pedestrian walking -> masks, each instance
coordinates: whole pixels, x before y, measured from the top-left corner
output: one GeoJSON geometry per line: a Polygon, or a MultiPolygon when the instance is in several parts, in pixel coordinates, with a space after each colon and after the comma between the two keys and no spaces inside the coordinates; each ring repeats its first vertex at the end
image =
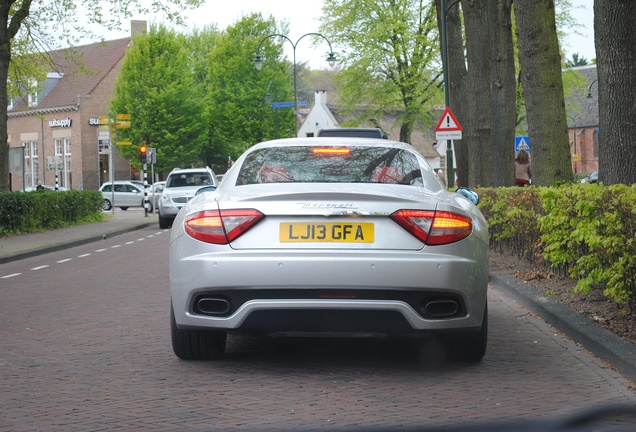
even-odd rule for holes
{"type": "Polygon", "coordinates": [[[531,179],[532,179],[530,158],[528,152],[522,149],[517,154],[515,160],[516,186],[522,187],[531,185],[531,179]]]}

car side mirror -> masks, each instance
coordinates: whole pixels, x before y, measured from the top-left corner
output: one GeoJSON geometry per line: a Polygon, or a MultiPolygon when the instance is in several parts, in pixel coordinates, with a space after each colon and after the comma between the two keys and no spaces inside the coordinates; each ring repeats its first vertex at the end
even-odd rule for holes
{"type": "Polygon", "coordinates": [[[476,205],[479,203],[479,194],[475,191],[471,189],[467,188],[458,188],[455,192],[463,196],[476,205]]]}
{"type": "Polygon", "coordinates": [[[216,190],[216,186],[208,185],[210,186],[205,186],[200,188],[195,192],[195,196],[205,192],[211,192],[216,190]]]}

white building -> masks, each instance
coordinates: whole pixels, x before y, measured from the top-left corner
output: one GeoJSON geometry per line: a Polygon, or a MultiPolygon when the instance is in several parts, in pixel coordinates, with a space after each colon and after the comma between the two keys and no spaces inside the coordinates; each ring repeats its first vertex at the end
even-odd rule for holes
{"type": "MultiPolygon", "coordinates": [[[[331,128],[335,127],[347,120],[338,114],[338,108],[333,106],[328,105],[327,96],[327,92],[323,90],[317,90],[315,93],[315,98],[313,106],[306,116],[297,134],[298,137],[315,137],[320,129],[331,128]]],[[[411,143],[422,155],[433,169],[445,168],[446,149],[445,145],[439,146],[435,149],[436,142],[434,129],[435,121],[429,130],[423,130],[422,124],[416,124],[411,138],[411,143]]],[[[377,120],[373,119],[366,124],[361,124],[360,127],[378,127],[384,131],[391,140],[399,140],[399,127],[396,126],[396,116],[387,114],[384,118],[377,120]]]]}

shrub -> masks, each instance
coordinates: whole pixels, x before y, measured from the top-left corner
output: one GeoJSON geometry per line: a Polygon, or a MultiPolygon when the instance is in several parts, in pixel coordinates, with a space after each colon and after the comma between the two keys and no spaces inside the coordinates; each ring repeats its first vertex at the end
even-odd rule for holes
{"type": "Polygon", "coordinates": [[[103,214],[101,210],[102,197],[100,191],[80,191],[72,190],[61,192],[46,191],[28,192],[0,192],[0,235],[8,235],[34,232],[64,227],[84,222],[103,220],[103,214]]]}
{"type": "Polygon", "coordinates": [[[585,293],[595,288],[603,290],[603,294],[618,303],[627,303],[631,312],[636,298],[636,186],[615,185],[606,187],[602,185],[584,184],[573,184],[547,188],[507,188],[485,189],[479,191],[481,198],[480,207],[489,224],[491,249],[501,251],[505,250],[529,261],[540,259],[561,275],[577,280],[576,291],[585,293]]]}

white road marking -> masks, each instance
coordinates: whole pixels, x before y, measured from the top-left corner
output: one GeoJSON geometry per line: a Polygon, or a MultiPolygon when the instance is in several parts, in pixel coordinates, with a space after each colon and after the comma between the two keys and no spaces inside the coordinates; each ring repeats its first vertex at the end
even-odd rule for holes
{"type": "MultiPolygon", "coordinates": [[[[150,234],[145,238],[140,238],[135,241],[129,241],[124,244],[126,245],[134,244],[136,242],[144,241],[147,238],[152,238],[157,235],[159,235],[170,230],[166,229],[168,230],[161,231],[154,234],[150,234]]],[[[24,273],[14,273],[9,275],[0,276],[0,279],[7,279],[19,276],[24,273]]],[[[44,265],[36,267],[30,269],[33,271],[37,271],[51,266],[49,265],[44,265]]],[[[73,258],[67,258],[56,261],[57,264],[65,263],[73,260],[73,258]]],[[[76,257],[81,258],[88,257],[92,255],[92,253],[85,253],[76,257]]],[[[95,250],[95,253],[103,252],[109,250],[106,248],[95,250]]],[[[112,249],[119,248],[123,245],[119,244],[109,247],[112,249]]]]}

